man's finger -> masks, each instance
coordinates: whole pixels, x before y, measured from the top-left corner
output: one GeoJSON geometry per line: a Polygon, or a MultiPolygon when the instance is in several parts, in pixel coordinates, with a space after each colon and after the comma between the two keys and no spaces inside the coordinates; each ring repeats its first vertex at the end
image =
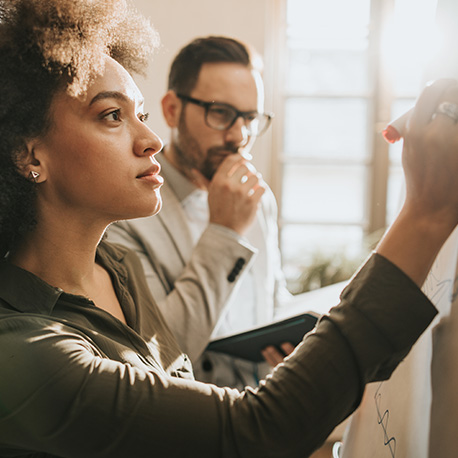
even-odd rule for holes
{"type": "Polygon", "coordinates": [[[238,153],[235,154],[231,154],[224,159],[218,168],[216,173],[221,174],[224,176],[229,176],[229,175],[231,171],[238,162],[244,162],[247,160],[238,153]]]}
{"type": "Polygon", "coordinates": [[[261,352],[263,356],[266,361],[271,367],[275,367],[275,366],[283,361],[284,355],[279,352],[274,346],[269,346],[264,349],[261,352]]]}
{"type": "Polygon", "coordinates": [[[241,163],[243,164],[238,164],[232,168],[232,169],[229,175],[231,178],[238,182],[242,182],[242,179],[244,176],[248,178],[248,177],[253,175],[246,163],[241,163]]]}
{"type": "Polygon", "coordinates": [[[265,187],[260,184],[257,184],[259,185],[255,188],[253,188],[252,193],[247,195],[251,195],[251,198],[254,203],[255,203],[260,201],[263,194],[265,193],[266,189],[265,187]]]}
{"type": "Polygon", "coordinates": [[[285,342],[280,345],[280,346],[283,352],[287,355],[291,354],[294,350],[295,349],[294,345],[293,345],[289,342],[285,342]]]}
{"type": "Polygon", "coordinates": [[[260,178],[256,175],[250,175],[247,179],[243,184],[243,187],[248,190],[252,189],[257,188],[258,184],[259,184],[260,178]]]}

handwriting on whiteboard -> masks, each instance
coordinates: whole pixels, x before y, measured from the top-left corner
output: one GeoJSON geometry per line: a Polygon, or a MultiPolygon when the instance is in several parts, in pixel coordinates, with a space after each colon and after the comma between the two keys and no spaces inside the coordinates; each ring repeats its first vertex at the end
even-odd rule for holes
{"type": "Polygon", "coordinates": [[[396,450],[396,438],[393,436],[389,436],[388,428],[390,411],[387,409],[383,410],[382,405],[382,396],[380,392],[380,388],[383,384],[381,382],[375,393],[374,398],[376,407],[377,415],[377,420],[378,424],[382,427],[383,431],[384,442],[384,446],[388,447],[391,454],[392,458],[395,458],[396,450]]]}

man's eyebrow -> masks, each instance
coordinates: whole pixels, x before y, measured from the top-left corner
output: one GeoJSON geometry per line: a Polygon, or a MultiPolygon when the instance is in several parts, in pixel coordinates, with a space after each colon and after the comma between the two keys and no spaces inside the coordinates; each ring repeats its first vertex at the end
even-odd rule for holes
{"type": "MultiPolygon", "coordinates": [[[[120,92],[116,91],[104,91],[95,95],[90,102],[90,106],[97,102],[97,101],[109,98],[111,98],[119,100],[125,103],[130,101],[130,99],[124,94],[120,92]]],[[[143,100],[139,100],[139,105],[143,104],[143,100]]]]}

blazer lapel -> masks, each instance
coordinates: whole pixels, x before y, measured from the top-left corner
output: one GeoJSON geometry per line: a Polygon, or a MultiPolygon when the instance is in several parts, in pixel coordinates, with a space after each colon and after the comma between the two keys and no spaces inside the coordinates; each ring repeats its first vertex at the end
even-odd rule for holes
{"type": "Polygon", "coordinates": [[[158,218],[164,229],[168,234],[178,253],[183,260],[184,265],[187,264],[191,256],[193,249],[193,244],[191,236],[183,209],[176,195],[167,183],[167,178],[164,173],[161,173],[165,179],[161,191],[163,205],[161,211],[154,217],[158,218]]]}

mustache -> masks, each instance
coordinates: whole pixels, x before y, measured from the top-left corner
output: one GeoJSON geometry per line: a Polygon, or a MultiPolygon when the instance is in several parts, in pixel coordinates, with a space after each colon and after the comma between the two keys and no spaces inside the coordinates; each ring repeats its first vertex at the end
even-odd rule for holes
{"type": "Polygon", "coordinates": [[[209,149],[209,152],[214,153],[220,153],[220,152],[224,153],[229,152],[234,154],[239,153],[240,149],[242,149],[238,146],[233,144],[226,144],[222,146],[216,146],[209,149]]]}

